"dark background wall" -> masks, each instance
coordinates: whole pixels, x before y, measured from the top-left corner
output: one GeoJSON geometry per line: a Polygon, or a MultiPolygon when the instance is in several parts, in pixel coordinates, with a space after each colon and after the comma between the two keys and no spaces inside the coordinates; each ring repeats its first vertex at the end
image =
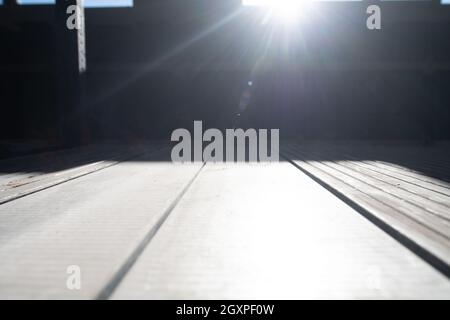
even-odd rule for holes
{"type": "MultiPolygon", "coordinates": [[[[88,99],[83,115],[85,140],[118,138],[130,139],[167,138],[175,127],[192,127],[192,120],[204,120],[205,126],[222,128],[235,126],[239,102],[249,80],[254,82],[249,107],[241,115],[239,124],[244,127],[281,127],[282,136],[321,139],[450,139],[450,94],[447,88],[450,78],[450,6],[442,6],[437,3],[381,3],[383,27],[382,31],[368,31],[365,25],[367,3],[325,3],[316,5],[317,16],[310,15],[298,26],[289,30],[279,24],[262,24],[263,12],[240,8],[240,0],[220,1],[192,0],[143,1],[135,0],[135,8],[113,9],[91,9],[86,12],[86,26],[88,69],[87,76],[88,99]]],[[[0,9],[0,102],[2,111],[0,133],[1,139],[56,139],[60,133],[59,118],[64,109],[57,102],[55,91],[57,87],[54,62],[59,52],[54,35],[54,15],[52,6],[20,8],[11,16],[4,7],[0,9]]]]}

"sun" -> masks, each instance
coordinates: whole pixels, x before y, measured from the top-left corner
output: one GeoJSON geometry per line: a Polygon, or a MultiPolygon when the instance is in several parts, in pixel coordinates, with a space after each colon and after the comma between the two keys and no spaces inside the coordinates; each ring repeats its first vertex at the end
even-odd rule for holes
{"type": "Polygon", "coordinates": [[[292,0],[279,0],[274,2],[272,6],[271,6],[274,13],[279,18],[284,22],[288,24],[292,24],[296,22],[300,16],[302,4],[301,3],[305,1],[298,0],[300,1],[292,0]]]}
{"type": "Polygon", "coordinates": [[[275,16],[285,23],[290,24],[294,23],[298,21],[302,12],[305,8],[310,2],[310,0],[242,0],[243,6],[250,6],[267,7],[271,12],[275,16]]]}

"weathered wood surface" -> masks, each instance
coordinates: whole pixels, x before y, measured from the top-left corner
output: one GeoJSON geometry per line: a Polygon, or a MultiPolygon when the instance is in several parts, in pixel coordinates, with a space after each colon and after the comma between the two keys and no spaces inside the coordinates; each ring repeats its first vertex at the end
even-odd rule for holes
{"type": "Polygon", "coordinates": [[[352,147],[346,146],[330,146],[324,145],[318,146],[291,144],[285,146],[283,151],[287,158],[291,159],[296,165],[310,173],[345,197],[388,225],[435,257],[445,270],[450,263],[450,186],[448,182],[448,171],[450,155],[447,148],[431,148],[407,146],[352,147]],[[435,178],[430,178],[427,174],[431,175],[435,178]]]}
{"type": "Polygon", "coordinates": [[[450,283],[446,276],[302,172],[299,166],[325,180],[433,253],[444,260],[448,253],[448,200],[450,187],[447,180],[437,178],[438,168],[446,167],[439,154],[432,154],[432,162],[422,161],[421,165],[427,164],[427,172],[434,170],[433,177],[417,171],[417,166],[403,167],[400,161],[388,161],[372,156],[363,159],[353,148],[346,148],[346,159],[341,158],[343,150],[328,149],[327,159],[317,160],[324,147],[307,151],[292,144],[283,149],[290,152],[294,164],[284,161],[277,164],[172,164],[169,158],[170,149],[157,145],[125,148],[106,146],[57,152],[0,162],[1,199],[14,189],[25,193],[0,205],[0,298],[73,298],[77,299],[238,298],[450,298],[450,283]],[[82,290],[68,290],[66,268],[76,264],[82,269],[82,290]]]}
{"type": "Polygon", "coordinates": [[[148,146],[140,145],[128,146],[105,144],[103,145],[94,145],[82,148],[76,148],[69,150],[44,153],[36,156],[26,156],[14,159],[0,161],[0,204],[5,203],[64,182],[110,167],[124,161],[163,147],[160,145],[148,146]]]}
{"type": "Polygon", "coordinates": [[[196,298],[207,299],[224,298],[252,299],[303,298],[416,298],[449,297],[450,284],[446,278],[342,202],[287,162],[278,164],[242,165],[225,164],[207,165],[115,292],[112,298],[121,299],[159,299],[172,298],[183,299],[196,298]]]}
{"type": "Polygon", "coordinates": [[[165,212],[199,170],[202,165],[174,165],[166,160],[167,151],[158,153],[151,153],[127,162],[122,162],[116,165],[4,204],[0,206],[0,298],[60,298],[91,299],[96,298],[105,285],[111,281],[121,269],[125,261],[130,257],[152,229],[163,217],[165,212]],[[67,275],[66,270],[69,265],[79,265],[82,271],[82,290],[71,291],[66,286],[67,275]]]}

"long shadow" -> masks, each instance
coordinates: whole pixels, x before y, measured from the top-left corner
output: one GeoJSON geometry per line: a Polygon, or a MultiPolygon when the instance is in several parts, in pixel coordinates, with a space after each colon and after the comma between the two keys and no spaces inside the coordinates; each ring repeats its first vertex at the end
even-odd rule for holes
{"type": "MultiPolygon", "coordinates": [[[[424,145],[419,142],[406,142],[402,143],[361,141],[355,142],[313,142],[301,143],[289,141],[280,141],[280,151],[294,145],[301,152],[295,160],[326,161],[374,161],[383,162],[398,166],[450,183],[450,143],[446,142],[437,143],[432,145],[424,145]]],[[[0,160],[0,175],[19,173],[49,173],[61,171],[101,161],[115,161],[129,158],[135,161],[170,161],[171,148],[174,144],[162,141],[134,142],[110,141],[73,148],[62,149],[37,153],[24,156],[12,154],[10,158],[0,160]],[[138,156],[155,149],[161,148],[165,147],[166,152],[158,155],[138,156]]],[[[279,161],[284,161],[281,157],[279,161]]]]}
{"type": "Polygon", "coordinates": [[[295,145],[297,150],[302,151],[298,158],[293,160],[318,161],[375,161],[401,167],[424,175],[450,183],[450,144],[447,142],[442,142],[429,145],[425,145],[419,142],[368,142],[358,141],[360,142],[334,143],[326,143],[322,142],[316,143],[288,144],[284,147],[295,145]]]}
{"type": "Polygon", "coordinates": [[[142,154],[162,147],[162,144],[158,142],[152,143],[137,143],[109,142],[107,143],[96,143],[88,145],[70,148],[59,148],[54,151],[48,151],[29,154],[24,156],[19,154],[16,157],[13,153],[10,158],[0,160],[0,175],[19,173],[49,173],[67,170],[77,167],[103,161],[118,161],[132,159],[136,158],[139,161],[162,161],[162,159],[149,157],[143,158],[137,158],[142,154]]]}

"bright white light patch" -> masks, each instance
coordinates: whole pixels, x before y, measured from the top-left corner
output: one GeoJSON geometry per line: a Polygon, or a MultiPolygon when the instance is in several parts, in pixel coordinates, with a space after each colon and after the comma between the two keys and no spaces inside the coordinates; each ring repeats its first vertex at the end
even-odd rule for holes
{"type": "Polygon", "coordinates": [[[290,23],[297,21],[303,8],[310,3],[310,0],[242,0],[243,6],[249,6],[268,7],[271,11],[285,22],[290,23]]]}

